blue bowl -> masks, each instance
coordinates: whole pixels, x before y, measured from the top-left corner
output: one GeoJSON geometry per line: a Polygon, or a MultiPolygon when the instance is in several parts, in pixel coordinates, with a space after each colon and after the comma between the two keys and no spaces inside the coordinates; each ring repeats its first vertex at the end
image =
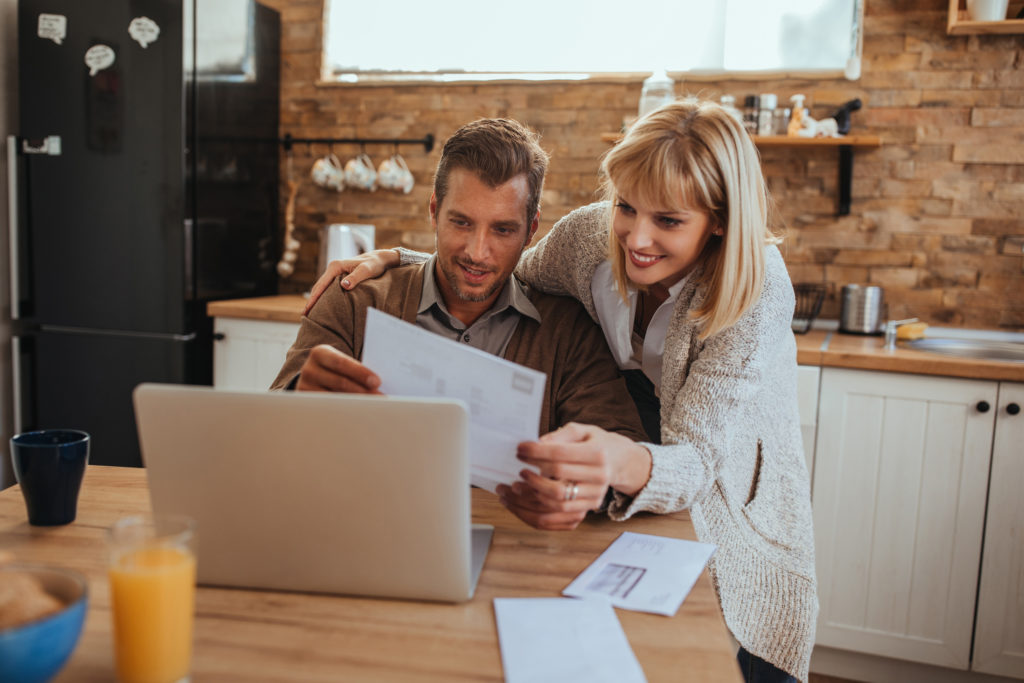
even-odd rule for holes
{"type": "Polygon", "coordinates": [[[66,663],[78,642],[87,610],[88,594],[86,578],[77,572],[54,567],[15,564],[0,566],[0,582],[4,582],[4,574],[13,571],[28,573],[36,577],[46,591],[63,602],[65,606],[61,611],[38,620],[0,630],[0,681],[7,683],[43,683],[54,677],[66,663]]]}

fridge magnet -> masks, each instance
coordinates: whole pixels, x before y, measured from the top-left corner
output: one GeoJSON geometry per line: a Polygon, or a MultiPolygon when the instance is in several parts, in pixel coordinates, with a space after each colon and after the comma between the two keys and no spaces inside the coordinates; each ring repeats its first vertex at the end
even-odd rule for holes
{"type": "Polygon", "coordinates": [[[139,43],[143,49],[151,43],[155,42],[159,36],[160,30],[159,26],[152,20],[145,16],[134,18],[129,25],[128,30],[130,37],[139,43]]]}
{"type": "Polygon", "coordinates": [[[38,18],[38,37],[53,40],[56,44],[61,45],[63,40],[66,36],[67,22],[66,16],[57,14],[51,14],[41,13],[38,18]]]}
{"type": "Polygon", "coordinates": [[[115,54],[113,49],[106,45],[98,44],[89,48],[85,55],[85,62],[90,70],[90,76],[95,76],[98,72],[111,66],[115,60],[115,54]]]}

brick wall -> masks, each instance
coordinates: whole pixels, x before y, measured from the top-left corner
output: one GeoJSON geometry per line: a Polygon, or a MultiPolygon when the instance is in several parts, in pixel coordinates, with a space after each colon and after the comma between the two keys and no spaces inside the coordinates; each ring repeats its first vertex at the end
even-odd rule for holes
{"type": "MultiPolygon", "coordinates": [[[[762,149],[763,164],[787,237],[783,249],[794,282],[826,282],[830,290],[822,316],[838,317],[838,289],[848,281],[883,285],[893,317],[917,316],[934,324],[1016,329],[1024,327],[1024,36],[946,36],[946,0],[867,0],[862,77],[858,80],[689,80],[676,89],[716,99],[721,95],[775,92],[783,103],[794,93],[806,93],[812,116],[822,118],[847,99],[861,97],[865,107],[853,116],[853,132],[880,136],[881,148],[855,151],[852,207],[849,216],[836,217],[837,150],[762,149]]],[[[389,87],[318,85],[322,0],[261,0],[283,12],[282,131],[305,137],[421,137],[429,132],[442,141],[461,124],[481,116],[511,116],[540,131],[552,160],[542,204],[542,232],[567,211],[594,200],[599,157],[607,148],[600,134],[619,130],[624,116],[634,115],[641,83],[500,84],[389,87]]],[[[439,152],[440,144],[429,154],[415,145],[400,148],[418,183],[409,196],[384,191],[331,193],[310,183],[308,173],[314,159],[329,152],[326,147],[295,146],[293,163],[300,188],[297,200],[297,234],[303,243],[295,276],[281,283],[281,292],[303,291],[316,277],[318,227],[335,222],[368,222],[378,226],[378,244],[433,248],[427,211],[432,174],[439,152]]],[[[394,150],[383,145],[365,149],[377,164],[394,150]]],[[[342,162],[360,151],[356,146],[334,148],[342,162]]]]}

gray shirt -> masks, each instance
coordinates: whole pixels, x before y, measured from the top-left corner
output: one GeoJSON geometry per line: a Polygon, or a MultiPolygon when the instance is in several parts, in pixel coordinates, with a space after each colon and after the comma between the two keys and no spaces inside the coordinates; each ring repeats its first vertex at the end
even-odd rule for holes
{"type": "Polygon", "coordinates": [[[521,316],[527,316],[541,323],[541,316],[527,296],[525,286],[512,275],[499,294],[493,305],[468,327],[450,313],[445,305],[435,278],[436,255],[432,255],[425,266],[423,287],[415,324],[427,330],[486,352],[501,357],[514,333],[521,316]]]}

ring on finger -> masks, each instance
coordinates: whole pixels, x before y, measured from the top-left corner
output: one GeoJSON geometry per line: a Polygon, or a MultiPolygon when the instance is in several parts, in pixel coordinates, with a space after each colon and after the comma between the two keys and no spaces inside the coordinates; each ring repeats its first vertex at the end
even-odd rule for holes
{"type": "Polygon", "coordinates": [[[567,481],[565,485],[564,500],[567,501],[572,501],[576,499],[579,491],[579,487],[578,482],[572,481],[567,481]]]}

